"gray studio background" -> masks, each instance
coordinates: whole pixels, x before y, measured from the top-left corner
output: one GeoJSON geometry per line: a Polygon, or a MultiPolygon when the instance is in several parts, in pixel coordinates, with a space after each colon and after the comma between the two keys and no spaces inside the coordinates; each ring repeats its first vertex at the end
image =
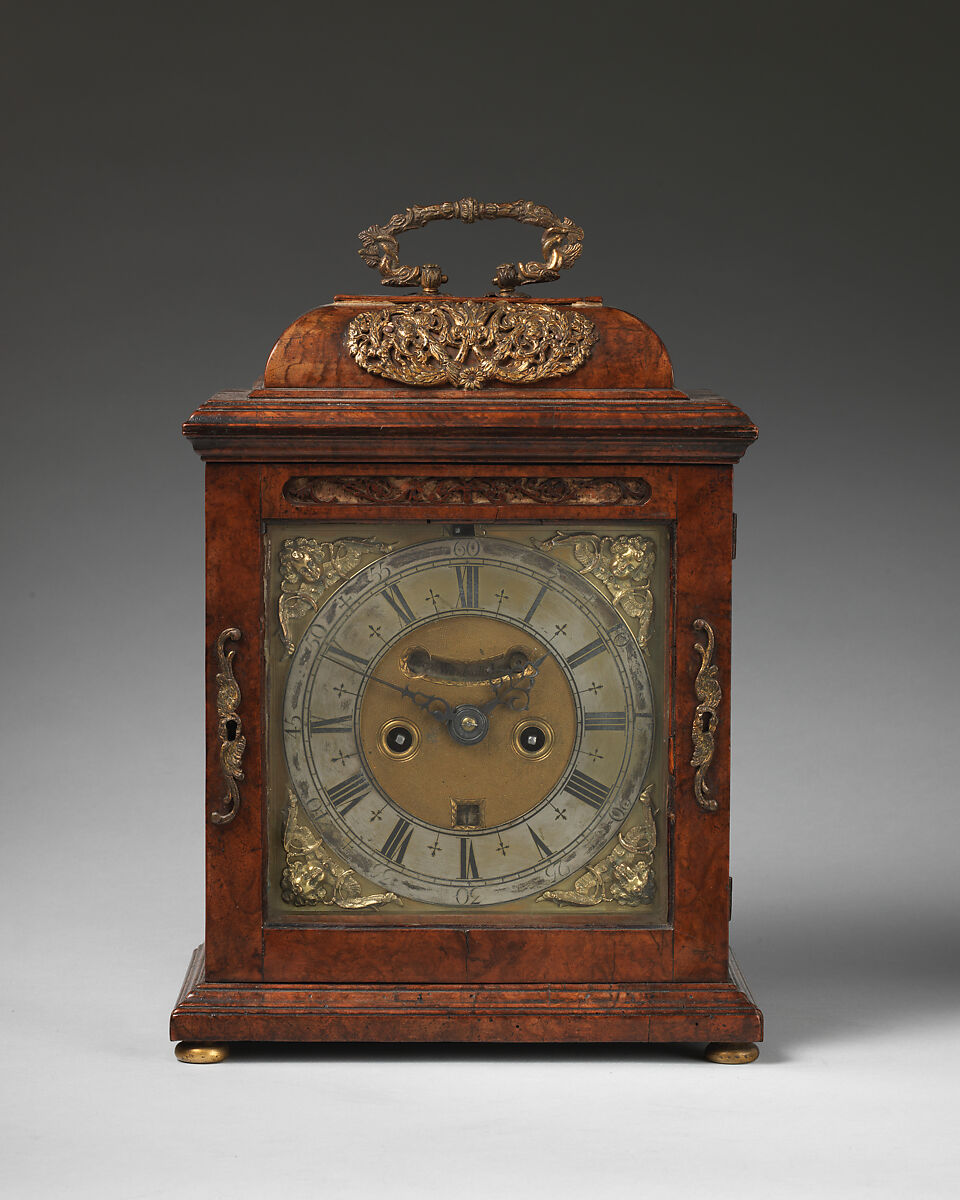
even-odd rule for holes
{"type": "MultiPolygon", "coordinates": [[[[949,5],[771,4],[314,5],[46,5],[7,13],[2,78],[5,94],[2,643],[3,1104],[0,1176],[8,1196],[218,1197],[567,1195],[676,1187],[678,1196],[952,1196],[957,1032],[956,537],[956,195],[954,25],[949,5]],[[190,951],[202,937],[202,470],[178,426],[209,393],[255,380],[276,337],[296,315],[341,293],[378,289],[356,253],[356,232],[407,205],[462,196],[543,201],[586,227],[583,259],[546,294],[595,293],[648,319],[669,345],[681,387],[712,387],[745,408],[762,432],[736,473],[735,676],[723,717],[734,725],[734,946],[767,1020],[767,1042],[756,1066],[729,1072],[668,1049],[264,1052],[201,1071],[174,1062],[165,1027],[190,951]]],[[[481,295],[497,262],[538,255],[537,232],[508,224],[457,225],[407,236],[409,260],[442,262],[456,292],[481,295]]]]}

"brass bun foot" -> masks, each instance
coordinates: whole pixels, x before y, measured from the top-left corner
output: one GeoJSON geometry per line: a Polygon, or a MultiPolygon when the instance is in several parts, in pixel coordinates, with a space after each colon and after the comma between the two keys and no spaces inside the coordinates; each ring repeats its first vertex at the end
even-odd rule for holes
{"type": "Polygon", "coordinates": [[[180,1042],[175,1046],[174,1051],[176,1057],[180,1062],[195,1064],[210,1064],[223,1062],[229,1055],[229,1046],[225,1044],[201,1044],[186,1042],[180,1042]]]}
{"type": "Polygon", "coordinates": [[[759,1047],[753,1043],[725,1043],[715,1042],[707,1045],[705,1052],[705,1057],[708,1061],[721,1064],[741,1065],[753,1062],[759,1057],[759,1047]]]}

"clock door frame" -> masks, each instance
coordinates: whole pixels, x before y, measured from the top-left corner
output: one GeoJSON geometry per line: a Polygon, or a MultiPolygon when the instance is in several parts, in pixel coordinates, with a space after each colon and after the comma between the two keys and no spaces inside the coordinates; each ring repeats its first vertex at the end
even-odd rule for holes
{"type": "Polygon", "coordinates": [[[523,462],[476,456],[472,462],[308,461],[288,451],[283,462],[209,461],[206,467],[207,672],[206,981],[215,983],[484,985],[721,982],[729,978],[729,672],[731,564],[733,544],[732,467],[729,462],[523,462]],[[265,888],[267,862],[265,678],[265,523],[271,520],[384,522],[428,519],[477,523],[503,520],[590,523],[645,521],[668,522],[673,530],[672,607],[666,694],[670,905],[668,924],[653,928],[571,914],[568,920],[498,922],[465,913],[463,919],[349,921],[282,927],[267,922],[265,888]],[[649,487],[643,502],[429,504],[418,482],[442,477],[457,480],[578,480],[587,495],[590,482],[626,480],[649,487]],[[723,702],[708,770],[713,810],[704,809],[695,792],[694,741],[702,638],[695,621],[708,621],[715,634],[714,655],[723,702]],[[241,631],[228,666],[240,693],[236,711],[244,739],[237,815],[224,824],[211,818],[225,809],[222,633],[230,628],[241,631]],[[402,502],[293,503],[284,491],[292,478],[305,476],[328,480],[402,478],[411,484],[402,502]]]}

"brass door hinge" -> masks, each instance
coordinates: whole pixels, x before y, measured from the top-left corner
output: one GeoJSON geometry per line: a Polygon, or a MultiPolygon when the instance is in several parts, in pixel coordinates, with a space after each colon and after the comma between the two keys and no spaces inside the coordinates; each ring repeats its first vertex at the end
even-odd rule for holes
{"type": "Polygon", "coordinates": [[[733,878],[728,876],[728,922],[732,920],[733,884],[733,878]]]}
{"type": "Polygon", "coordinates": [[[737,538],[738,516],[735,511],[732,515],[732,558],[735,559],[737,555],[737,538]]]}

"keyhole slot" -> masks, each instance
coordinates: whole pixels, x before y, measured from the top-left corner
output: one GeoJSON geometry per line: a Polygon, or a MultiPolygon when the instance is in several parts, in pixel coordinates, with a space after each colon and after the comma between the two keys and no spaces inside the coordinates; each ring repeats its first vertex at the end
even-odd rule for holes
{"type": "Polygon", "coordinates": [[[238,730],[238,721],[235,719],[228,719],[225,723],[225,730],[226,740],[230,742],[234,741],[236,738],[238,730]]]}

